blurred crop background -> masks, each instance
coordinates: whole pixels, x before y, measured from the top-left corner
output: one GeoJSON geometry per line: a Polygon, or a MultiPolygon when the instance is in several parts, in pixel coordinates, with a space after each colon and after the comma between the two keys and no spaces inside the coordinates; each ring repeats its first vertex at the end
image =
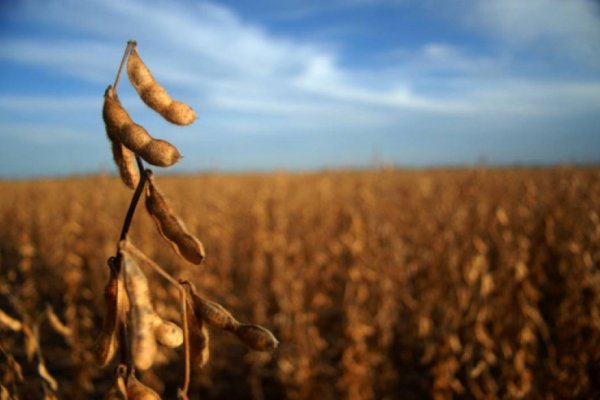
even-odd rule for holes
{"type": "MultiPolygon", "coordinates": [[[[250,320],[271,328],[282,344],[273,354],[251,353],[226,334],[213,333],[208,368],[193,371],[191,398],[315,399],[528,398],[597,398],[600,391],[600,4],[585,0],[476,1],[351,0],[313,1],[7,1],[0,6],[0,398],[102,398],[112,381],[112,369],[96,367],[90,351],[102,322],[106,259],[113,253],[131,192],[118,181],[101,117],[102,95],[115,76],[127,39],[137,39],[139,52],[156,77],[174,97],[193,105],[200,117],[190,128],[174,128],[146,109],[125,79],[119,89],[124,106],[151,134],[174,143],[185,157],[166,175],[154,169],[172,206],[206,247],[207,261],[200,267],[185,264],[159,239],[143,207],[136,214],[131,234],[134,243],[173,274],[191,280],[203,295],[225,305],[243,320],[250,320]],[[48,305],[65,325],[62,330],[48,320],[48,305]],[[37,369],[42,354],[48,374],[37,369]],[[54,376],[57,392],[49,391],[54,376]]],[[[181,381],[181,350],[162,353],[156,367],[141,379],[171,399],[181,381]]],[[[177,297],[156,275],[149,275],[157,312],[177,322],[177,297]]]]}

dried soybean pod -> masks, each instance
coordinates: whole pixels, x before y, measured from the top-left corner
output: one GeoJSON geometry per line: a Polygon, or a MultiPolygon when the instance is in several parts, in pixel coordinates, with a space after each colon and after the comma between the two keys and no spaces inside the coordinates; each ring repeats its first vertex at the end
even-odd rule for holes
{"type": "Polygon", "coordinates": [[[219,304],[202,298],[203,297],[198,296],[191,284],[186,282],[185,284],[189,287],[189,289],[193,303],[194,312],[197,318],[202,320],[212,327],[230,331],[234,331],[240,324],[232,315],[232,314],[219,304]]]}
{"type": "Polygon", "coordinates": [[[133,48],[129,56],[127,69],[129,78],[131,82],[145,104],[157,112],[169,122],[179,125],[189,125],[195,121],[196,115],[193,109],[188,105],[182,102],[173,100],[163,87],[158,84],[147,67],[139,56],[136,48],[133,48]]]}
{"type": "Polygon", "coordinates": [[[169,242],[176,253],[194,264],[200,264],[205,256],[204,248],[201,242],[195,237],[188,232],[184,224],[180,219],[176,217],[157,187],[152,174],[148,174],[149,184],[146,190],[146,197],[145,202],[147,210],[153,219],[162,237],[169,242]]]}
{"type": "Polygon", "coordinates": [[[154,139],[142,126],[135,123],[121,104],[114,90],[110,85],[106,91],[104,97],[103,117],[105,124],[107,134],[111,140],[119,142],[151,164],[163,167],[167,167],[172,165],[179,160],[181,156],[176,147],[166,141],[154,139]]]}
{"type": "Polygon", "coordinates": [[[114,103],[110,100],[115,94],[110,85],[105,93],[105,97],[103,109],[103,115],[107,135],[111,142],[113,157],[118,168],[121,178],[125,185],[133,189],[139,181],[139,173],[136,167],[133,153],[122,144],[119,139],[118,131],[121,124],[127,123],[127,115],[122,108],[114,107],[114,103]]]}
{"type": "Polygon", "coordinates": [[[160,397],[154,390],[140,382],[135,376],[136,375],[131,374],[127,380],[127,398],[130,400],[160,400],[160,397]]]}
{"type": "Polygon", "coordinates": [[[121,179],[125,185],[134,190],[139,181],[140,177],[139,172],[136,166],[135,157],[132,152],[119,142],[115,141],[111,141],[114,160],[118,168],[121,179]]]}
{"type": "Polygon", "coordinates": [[[142,158],[152,165],[167,167],[172,165],[182,158],[181,155],[175,146],[168,142],[160,139],[156,139],[144,146],[144,151],[142,158]]]}
{"type": "Polygon", "coordinates": [[[233,333],[244,343],[251,348],[258,351],[272,351],[277,347],[279,342],[269,330],[261,326],[253,324],[239,324],[233,333]]]}
{"type": "Polygon", "coordinates": [[[154,334],[154,327],[156,315],[151,302],[147,278],[141,270],[133,258],[129,256],[127,252],[123,252],[123,256],[126,270],[126,281],[128,292],[130,296],[132,328],[132,353],[134,364],[139,370],[146,370],[152,366],[157,350],[156,340],[154,334]]]}
{"type": "Polygon", "coordinates": [[[105,302],[106,306],[105,315],[102,329],[94,347],[94,351],[97,362],[103,367],[107,366],[113,358],[116,352],[118,345],[117,333],[118,329],[120,315],[119,292],[122,287],[120,287],[118,274],[115,265],[111,265],[109,279],[104,291],[105,302]]]}
{"type": "Polygon", "coordinates": [[[261,326],[253,324],[241,324],[222,306],[198,296],[192,284],[186,281],[181,281],[182,284],[185,288],[196,318],[214,327],[227,330],[233,333],[244,343],[249,347],[255,350],[262,351],[273,351],[278,345],[278,341],[272,333],[267,329],[261,326]]]}
{"type": "Polygon", "coordinates": [[[154,140],[147,132],[144,128],[134,122],[121,104],[119,99],[113,88],[110,86],[106,89],[104,97],[103,116],[108,137],[116,141],[120,141],[134,152],[139,153],[144,146],[154,140]]]}
{"type": "Polygon", "coordinates": [[[127,124],[131,123],[131,119],[125,109],[121,105],[115,91],[112,86],[108,86],[104,93],[103,116],[106,131],[108,138],[112,141],[119,141],[119,130],[127,124]]]}
{"type": "Polygon", "coordinates": [[[155,323],[154,334],[157,342],[166,347],[171,348],[175,348],[180,346],[183,342],[183,332],[181,328],[173,322],[169,321],[164,321],[157,315],[157,319],[155,323]]]}
{"type": "Polygon", "coordinates": [[[192,363],[202,368],[208,362],[209,356],[209,337],[208,332],[202,320],[197,318],[193,310],[193,302],[190,295],[189,286],[186,286],[186,300],[187,304],[185,317],[188,323],[188,331],[189,345],[192,363]]]}

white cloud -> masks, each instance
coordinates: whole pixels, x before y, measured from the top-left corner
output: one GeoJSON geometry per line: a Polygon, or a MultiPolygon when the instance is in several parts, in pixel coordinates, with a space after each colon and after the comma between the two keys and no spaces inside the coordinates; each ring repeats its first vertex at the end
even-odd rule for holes
{"type": "Polygon", "coordinates": [[[482,74],[496,74],[501,73],[508,63],[504,56],[491,56],[475,55],[469,54],[459,47],[444,43],[435,42],[426,44],[416,56],[409,63],[422,70],[437,72],[481,75],[482,74]]]}
{"type": "MultiPolygon", "coordinates": [[[[510,58],[493,54],[474,54],[455,45],[441,42],[431,42],[412,52],[400,49],[402,54],[394,59],[394,65],[361,69],[344,66],[335,51],[315,43],[277,37],[258,25],[247,23],[230,9],[213,3],[201,2],[195,5],[157,1],[70,1],[60,4],[52,2],[30,1],[20,11],[21,18],[28,18],[31,23],[59,27],[70,31],[69,39],[38,39],[4,36],[0,41],[0,59],[37,66],[101,85],[112,83],[127,38],[136,38],[140,53],[155,75],[175,96],[200,108],[202,119],[207,108],[207,120],[203,128],[217,132],[219,128],[233,129],[239,132],[267,132],[280,134],[292,130],[328,131],[333,125],[339,130],[358,130],[367,127],[398,126],[398,122],[410,114],[432,115],[497,114],[517,115],[597,108],[600,90],[595,82],[527,82],[510,75],[510,58]],[[419,87],[424,81],[432,89],[424,90],[419,87]]],[[[531,6],[520,6],[515,2],[476,2],[474,7],[464,9],[490,32],[498,36],[532,42],[539,40],[573,40],[572,35],[589,40],[599,28],[590,24],[596,17],[582,14],[590,4],[580,1],[574,6],[560,6],[553,0],[531,0],[531,6]],[[573,33],[566,29],[547,26],[551,17],[537,16],[538,8],[546,4],[553,4],[552,19],[562,10],[571,22],[568,26],[580,26],[571,19],[582,18],[581,26],[573,33]],[[522,16],[536,17],[530,21],[522,16]]],[[[87,99],[58,99],[34,97],[0,97],[0,111],[25,107],[30,111],[47,106],[56,112],[86,108],[95,101],[87,99]]],[[[133,107],[141,107],[139,102],[134,102],[132,91],[123,84],[124,100],[133,107]]]]}
{"type": "Polygon", "coordinates": [[[382,62],[390,65],[389,69],[395,72],[399,76],[403,76],[405,80],[414,82],[424,78],[442,77],[438,80],[447,82],[456,77],[479,77],[483,76],[496,77],[508,74],[513,60],[506,54],[475,54],[457,45],[440,42],[429,42],[416,49],[396,48],[384,51],[379,56],[382,62]]]}
{"type": "Polygon", "coordinates": [[[110,63],[104,62],[120,51],[119,47],[108,43],[85,40],[60,40],[56,41],[13,38],[3,37],[0,41],[0,59],[8,60],[33,66],[42,67],[95,82],[106,81],[106,76],[116,72],[116,68],[110,63]]]}
{"type": "Polygon", "coordinates": [[[554,117],[562,115],[575,115],[596,112],[600,112],[600,82],[593,81],[549,82],[535,82],[514,78],[507,78],[489,82],[476,80],[464,84],[470,88],[470,101],[474,104],[479,104],[479,110],[482,112],[519,115],[535,115],[544,117],[554,117]]]}
{"type": "Polygon", "coordinates": [[[476,0],[468,21],[473,25],[481,27],[493,35],[516,48],[529,49],[542,46],[547,46],[553,49],[557,54],[575,57],[580,61],[591,62],[600,66],[600,5],[590,0],[525,0],[476,0]]]}
{"type": "Polygon", "coordinates": [[[5,39],[0,54],[1,58],[45,67],[94,82],[107,82],[116,69],[126,31],[132,29],[139,44],[140,53],[162,83],[178,85],[180,91],[202,93],[201,99],[215,106],[237,107],[248,104],[248,113],[253,109],[265,113],[271,104],[274,115],[284,111],[294,114],[313,109],[312,103],[317,102],[322,107],[331,107],[331,111],[341,108],[334,103],[348,103],[437,112],[452,112],[461,108],[447,101],[441,102],[415,95],[406,82],[396,82],[393,87],[383,90],[373,88],[361,81],[360,74],[342,68],[336,61],[336,56],[315,44],[279,39],[256,26],[245,23],[229,9],[210,3],[202,3],[196,8],[186,9],[159,2],[143,3],[136,1],[69,3],[78,18],[69,18],[51,3],[38,4],[27,11],[44,23],[65,24],[72,28],[91,36],[95,39],[38,42],[31,39],[5,39]]]}

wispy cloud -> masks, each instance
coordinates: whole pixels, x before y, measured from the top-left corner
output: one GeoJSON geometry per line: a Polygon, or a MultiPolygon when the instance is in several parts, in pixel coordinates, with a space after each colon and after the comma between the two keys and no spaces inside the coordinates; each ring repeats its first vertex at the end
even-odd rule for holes
{"type": "MultiPolygon", "coordinates": [[[[425,79],[434,80],[437,74],[452,74],[463,79],[501,68],[506,59],[467,54],[457,47],[441,43],[429,43],[398,62],[396,75],[386,75],[381,82],[364,81],[362,71],[344,68],[337,61],[337,55],[315,44],[280,39],[257,26],[245,23],[229,9],[207,2],[185,7],[159,2],[119,1],[71,2],[79,18],[67,18],[55,4],[35,2],[29,5],[28,14],[48,24],[67,24],[72,29],[85,33],[88,38],[39,41],[35,39],[3,38],[0,55],[3,59],[47,68],[96,83],[109,82],[126,37],[136,37],[140,44],[140,52],[164,84],[176,85],[181,93],[197,93],[199,98],[213,106],[240,109],[246,106],[246,113],[298,113],[313,110],[315,101],[321,107],[332,107],[334,113],[340,102],[405,110],[450,113],[476,112],[494,106],[481,100],[494,98],[494,91],[485,96],[467,85],[455,88],[455,99],[439,98],[431,91],[418,93],[412,83],[425,79]],[[477,103],[471,100],[477,95],[477,103]]],[[[553,0],[534,0],[526,6],[519,2],[478,2],[472,15],[493,32],[516,41],[548,38],[555,40],[585,39],[589,47],[594,47],[591,40],[600,30],[600,25],[593,25],[594,17],[585,13],[591,5],[581,1],[571,6],[557,6],[553,0]],[[544,1],[553,3],[550,14],[578,18],[577,29],[574,33],[549,22],[548,7],[542,8],[544,1]]],[[[527,107],[515,96],[512,108],[527,107]]],[[[529,85],[528,90],[537,91],[536,85],[529,85]]],[[[371,74],[378,74],[376,67],[371,74]]]]}
{"type": "Polygon", "coordinates": [[[120,51],[120,46],[103,42],[86,40],[60,40],[32,39],[1,37],[0,42],[0,59],[37,67],[42,67],[49,70],[95,82],[101,81],[107,76],[115,73],[109,65],[98,61],[109,59],[120,51]]]}
{"type": "Polygon", "coordinates": [[[478,0],[474,3],[473,12],[469,14],[467,19],[470,24],[485,31],[514,48],[532,51],[539,47],[543,51],[553,51],[556,55],[574,57],[578,62],[591,63],[595,65],[600,65],[600,4],[591,0],[574,0],[570,1],[552,0],[530,0],[526,1],[512,0],[478,0]]]}
{"type": "MultiPolygon", "coordinates": [[[[597,5],[587,0],[563,2],[557,0],[503,1],[464,0],[452,6],[459,17],[455,23],[475,34],[487,37],[494,44],[484,49],[444,38],[385,47],[368,62],[348,63],[344,48],[287,35],[280,35],[274,30],[244,18],[232,8],[209,2],[170,2],[155,0],[106,0],[50,2],[31,0],[19,4],[11,13],[17,21],[54,32],[50,35],[5,34],[0,39],[0,60],[15,65],[25,65],[60,76],[76,79],[94,90],[94,95],[57,96],[49,92],[15,96],[0,93],[0,117],[8,121],[2,127],[22,135],[29,135],[13,119],[36,121],[30,128],[31,141],[43,140],[43,119],[52,120],[51,134],[58,140],[69,141],[87,117],[86,129],[103,131],[99,111],[102,89],[112,81],[126,41],[133,38],[138,41],[140,53],[159,81],[168,87],[173,96],[189,102],[199,109],[201,130],[216,136],[223,132],[239,135],[312,135],[326,137],[342,133],[356,136],[375,131],[400,133],[432,129],[434,122],[470,118],[469,127],[491,116],[509,118],[571,116],[600,111],[600,77],[591,73],[583,77],[562,73],[539,76],[523,73],[524,55],[543,63],[547,51],[556,54],[569,54],[575,64],[586,66],[600,61],[600,19],[597,5]]],[[[198,140],[140,111],[144,107],[127,84],[123,82],[120,91],[129,111],[152,131],[186,141],[198,140]]],[[[384,5],[388,7],[408,7],[411,1],[361,0],[338,0],[325,7],[316,2],[298,2],[298,10],[312,15],[336,13],[330,7],[341,9],[359,9],[384,5]]],[[[435,2],[442,12],[452,7],[435,2]]],[[[286,7],[281,6],[274,11],[286,12],[286,7]]]]}

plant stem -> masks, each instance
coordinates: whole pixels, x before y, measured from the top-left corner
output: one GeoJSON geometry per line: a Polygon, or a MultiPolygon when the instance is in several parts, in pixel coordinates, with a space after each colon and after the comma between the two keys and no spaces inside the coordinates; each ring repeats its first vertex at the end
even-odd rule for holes
{"type": "Polygon", "coordinates": [[[188,295],[186,290],[182,284],[179,284],[181,295],[181,309],[183,326],[184,340],[184,382],[182,387],[180,390],[184,395],[187,399],[187,393],[189,388],[191,371],[190,362],[189,328],[188,323],[187,301],[188,295]]]}
{"type": "MultiPolygon", "coordinates": [[[[142,160],[140,156],[136,154],[135,158],[136,162],[140,175],[145,173],[144,166],[142,160]]],[[[149,174],[152,172],[150,171],[147,173],[149,174]]]]}
{"type": "MultiPolygon", "coordinates": [[[[126,239],[133,217],[147,178],[141,158],[136,155],[136,160],[138,168],[140,172],[140,179],[133,195],[123,224],[119,241],[126,239]]],[[[119,336],[120,356],[121,362],[127,365],[128,370],[133,370],[131,348],[129,339],[128,324],[128,319],[119,317],[119,336]]],[[[117,248],[116,256],[108,258],[108,266],[119,274],[123,275],[124,288],[129,298],[126,273],[125,268],[121,268],[122,255],[120,249],[117,248]]]]}
{"type": "Polygon", "coordinates": [[[138,202],[144,187],[147,177],[148,173],[143,169],[143,163],[138,155],[136,155],[136,161],[138,165],[140,172],[140,180],[132,198],[124,221],[120,236],[119,241],[122,241],[126,239],[132,220],[138,202]]]}
{"type": "Polygon", "coordinates": [[[131,50],[136,44],[136,42],[132,40],[131,40],[129,41],[128,41],[117,73],[113,86],[114,91],[116,92],[122,70],[125,63],[129,55],[131,50]]]}

